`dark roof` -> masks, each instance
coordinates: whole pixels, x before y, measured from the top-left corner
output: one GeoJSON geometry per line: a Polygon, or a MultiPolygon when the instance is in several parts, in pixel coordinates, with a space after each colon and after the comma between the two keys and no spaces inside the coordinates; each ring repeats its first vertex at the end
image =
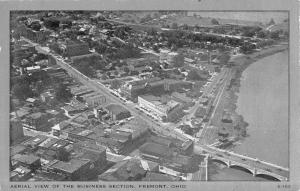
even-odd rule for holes
{"type": "Polygon", "coordinates": [[[166,138],[154,136],[152,136],[151,139],[154,143],[156,143],[167,146],[171,145],[172,141],[166,138]]]}
{"type": "Polygon", "coordinates": [[[106,105],[106,109],[115,114],[119,114],[125,112],[129,112],[127,109],[120,105],[116,104],[111,104],[107,106],[106,105]]]}
{"type": "Polygon", "coordinates": [[[16,145],[11,147],[10,148],[10,156],[13,156],[22,152],[27,149],[26,148],[24,145],[16,145]]]}
{"type": "Polygon", "coordinates": [[[138,149],[143,153],[153,155],[161,157],[167,157],[171,155],[172,154],[169,148],[169,147],[159,144],[155,143],[151,143],[149,142],[144,144],[138,149]]]}
{"type": "Polygon", "coordinates": [[[71,160],[67,162],[59,161],[51,165],[52,168],[56,169],[70,173],[73,173],[79,169],[83,166],[90,162],[90,160],[75,159],[71,159],[71,160]]]}
{"type": "Polygon", "coordinates": [[[175,177],[165,174],[158,173],[152,172],[147,172],[146,177],[141,180],[146,181],[179,181],[180,179],[179,177],[175,177]]]}
{"type": "Polygon", "coordinates": [[[108,170],[99,176],[99,179],[102,180],[112,181],[113,180],[121,181],[132,180],[137,180],[143,176],[146,172],[141,166],[139,160],[131,159],[129,160],[124,160],[119,162],[112,167],[108,170]]]}
{"type": "Polygon", "coordinates": [[[58,139],[54,138],[50,138],[50,137],[38,145],[41,147],[48,148],[50,147],[58,141],[58,139]]]}
{"type": "Polygon", "coordinates": [[[48,138],[48,137],[43,135],[39,135],[35,137],[33,137],[30,139],[22,143],[24,145],[34,145],[34,146],[39,144],[48,138]]]}
{"type": "Polygon", "coordinates": [[[40,172],[35,173],[33,177],[28,180],[31,181],[61,181],[66,179],[66,176],[61,174],[54,173],[42,171],[38,171],[40,172]]]}
{"type": "Polygon", "coordinates": [[[192,158],[188,156],[182,155],[176,155],[178,156],[174,156],[172,160],[173,162],[178,164],[186,166],[191,164],[191,162],[192,158]]]}
{"type": "Polygon", "coordinates": [[[40,158],[34,155],[30,154],[30,155],[17,154],[13,156],[12,159],[26,164],[30,165],[34,163],[39,160],[40,160],[40,158]]]}
{"type": "Polygon", "coordinates": [[[106,148],[100,145],[98,145],[93,141],[79,141],[81,142],[74,143],[74,146],[72,147],[76,148],[76,147],[87,150],[92,151],[101,152],[105,152],[106,150],[106,148]]]}

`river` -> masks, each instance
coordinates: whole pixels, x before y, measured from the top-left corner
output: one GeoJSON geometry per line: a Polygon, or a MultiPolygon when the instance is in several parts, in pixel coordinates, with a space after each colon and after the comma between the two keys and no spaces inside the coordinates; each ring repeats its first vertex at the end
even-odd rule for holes
{"type": "MultiPolygon", "coordinates": [[[[238,94],[237,113],[241,114],[249,125],[247,128],[248,137],[233,149],[233,151],[242,154],[257,158],[285,167],[289,167],[288,122],[288,51],[284,51],[261,59],[249,66],[243,73],[241,82],[240,93],[238,94]]],[[[233,169],[223,168],[209,178],[212,180],[261,180],[261,178],[256,178],[249,174],[233,169]]]]}

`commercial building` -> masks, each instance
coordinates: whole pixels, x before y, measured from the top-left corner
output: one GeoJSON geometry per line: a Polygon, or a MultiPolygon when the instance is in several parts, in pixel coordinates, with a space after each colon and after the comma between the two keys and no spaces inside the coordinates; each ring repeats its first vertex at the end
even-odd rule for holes
{"type": "Polygon", "coordinates": [[[45,113],[38,112],[30,114],[26,117],[23,123],[23,126],[40,131],[46,131],[50,130],[50,128],[51,124],[48,121],[49,117],[50,116],[45,113]]]}
{"type": "Polygon", "coordinates": [[[140,152],[142,157],[143,158],[147,160],[153,161],[156,162],[162,162],[160,161],[164,158],[169,158],[172,156],[172,152],[169,147],[155,143],[150,142],[146,142],[148,143],[143,144],[139,149],[140,152]]]}
{"type": "Polygon", "coordinates": [[[154,172],[147,172],[146,176],[141,180],[144,181],[158,181],[156,182],[165,181],[180,181],[181,179],[180,177],[176,177],[168,175],[169,174],[165,174],[154,172]]]}
{"type": "Polygon", "coordinates": [[[120,105],[116,104],[111,104],[105,107],[105,108],[108,112],[111,118],[111,120],[121,120],[127,118],[131,116],[130,111],[127,110],[127,109],[120,105]]]}
{"type": "Polygon", "coordinates": [[[88,175],[90,170],[94,167],[90,161],[91,160],[85,159],[71,159],[71,160],[67,162],[55,160],[52,164],[48,166],[48,171],[57,173],[65,175],[67,180],[73,181],[80,180],[88,180],[88,175]]]}
{"type": "Polygon", "coordinates": [[[121,87],[121,91],[124,96],[135,101],[138,96],[151,93],[162,94],[169,92],[177,91],[179,89],[186,88],[190,88],[192,87],[192,83],[183,81],[181,80],[165,79],[161,79],[157,77],[153,77],[155,78],[151,78],[143,80],[139,80],[131,81],[126,83],[121,87]]]}
{"type": "Polygon", "coordinates": [[[31,155],[23,154],[18,154],[14,155],[11,159],[11,161],[17,161],[19,164],[20,165],[25,167],[31,170],[31,171],[35,171],[37,169],[41,166],[41,163],[40,158],[34,155],[30,154],[31,155]]]}
{"type": "Polygon", "coordinates": [[[173,100],[168,100],[168,98],[158,97],[151,95],[143,95],[138,97],[138,103],[140,107],[145,108],[145,109],[150,111],[155,115],[161,119],[165,119],[169,118],[170,114],[172,114],[179,106],[181,104],[173,100]]]}
{"type": "Polygon", "coordinates": [[[100,180],[109,181],[137,181],[142,180],[146,173],[146,171],[143,167],[139,159],[129,159],[128,160],[124,160],[119,162],[113,166],[108,170],[102,174],[98,176],[99,181],[100,180]]]}

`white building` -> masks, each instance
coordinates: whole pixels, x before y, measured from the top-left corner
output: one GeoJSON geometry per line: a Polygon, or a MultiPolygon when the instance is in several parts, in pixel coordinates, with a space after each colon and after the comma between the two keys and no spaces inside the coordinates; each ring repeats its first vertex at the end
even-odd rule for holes
{"type": "Polygon", "coordinates": [[[180,55],[176,52],[172,52],[168,50],[164,49],[163,49],[161,50],[160,51],[160,57],[159,61],[162,63],[165,62],[169,64],[170,64],[174,63],[176,56],[180,55]]]}
{"type": "Polygon", "coordinates": [[[170,111],[179,105],[179,103],[173,100],[165,101],[167,102],[163,103],[160,97],[158,97],[151,95],[144,95],[138,97],[138,102],[139,106],[153,113],[160,118],[167,117],[168,117],[170,111]]]}

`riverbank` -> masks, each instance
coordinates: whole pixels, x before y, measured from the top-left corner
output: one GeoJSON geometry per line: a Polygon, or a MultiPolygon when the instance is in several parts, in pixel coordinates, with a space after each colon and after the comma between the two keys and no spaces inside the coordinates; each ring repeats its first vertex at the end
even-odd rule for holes
{"type": "MultiPolygon", "coordinates": [[[[238,94],[240,90],[241,84],[242,75],[245,70],[253,63],[265,57],[284,51],[288,49],[288,45],[284,44],[276,45],[248,55],[244,55],[239,57],[237,57],[231,60],[230,63],[232,67],[233,77],[227,90],[227,94],[226,96],[228,99],[227,103],[224,108],[230,115],[232,119],[232,128],[229,133],[234,139],[234,143],[241,142],[244,138],[248,136],[247,129],[248,125],[247,121],[244,120],[243,116],[239,114],[236,110],[237,108],[238,94]]],[[[235,145],[229,145],[230,148],[235,145]]]]}
{"type": "MultiPolygon", "coordinates": [[[[236,117],[233,121],[232,126],[239,124],[235,129],[236,137],[234,144],[223,148],[232,150],[237,153],[246,155],[286,167],[288,166],[287,131],[286,117],[287,109],[287,67],[288,56],[287,45],[283,46],[277,46],[266,49],[262,52],[257,52],[253,54],[241,57],[232,61],[234,74],[234,79],[226,92],[225,99],[226,104],[226,109],[230,111],[232,117],[236,117]]],[[[254,177],[248,172],[241,169],[228,168],[221,164],[211,161],[209,165],[209,180],[215,181],[219,180],[226,181],[240,180],[255,181],[259,181],[274,180],[270,177],[254,177]]]]}

